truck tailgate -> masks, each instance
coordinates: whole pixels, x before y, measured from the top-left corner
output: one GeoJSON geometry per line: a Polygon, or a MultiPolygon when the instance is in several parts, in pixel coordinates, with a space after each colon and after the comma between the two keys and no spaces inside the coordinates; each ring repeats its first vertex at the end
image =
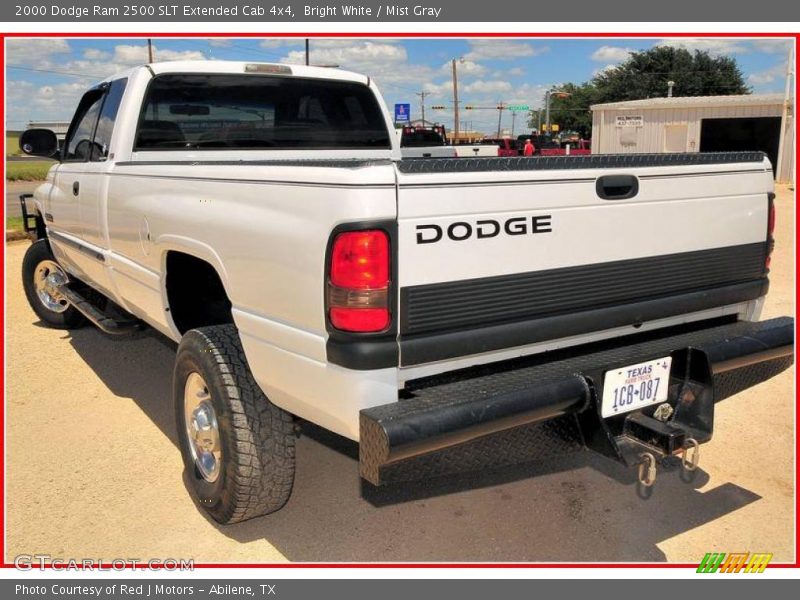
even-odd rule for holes
{"type": "Polygon", "coordinates": [[[771,167],[762,153],[628,155],[474,159],[411,159],[398,162],[398,263],[401,363],[410,365],[517,346],[755,299],[766,292],[768,197],[773,188],[771,167]]]}

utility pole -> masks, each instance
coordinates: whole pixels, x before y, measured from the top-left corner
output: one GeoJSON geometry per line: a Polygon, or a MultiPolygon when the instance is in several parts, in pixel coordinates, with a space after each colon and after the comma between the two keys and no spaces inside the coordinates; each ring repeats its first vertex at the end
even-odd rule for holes
{"type": "Polygon", "coordinates": [[[425,125],[425,97],[430,93],[423,91],[416,93],[416,95],[421,97],[421,112],[422,122],[423,128],[425,125]]]}
{"type": "Polygon", "coordinates": [[[546,124],[547,134],[549,135],[551,130],[550,115],[550,99],[551,91],[547,90],[545,97],[546,109],[546,124]]]}
{"type": "Polygon", "coordinates": [[[310,42],[309,38],[305,38],[305,65],[309,67],[310,61],[310,42]]]}
{"type": "MultiPolygon", "coordinates": [[[[793,47],[790,45],[787,61],[787,65],[785,87],[785,91],[781,122],[781,133],[779,141],[779,147],[775,170],[776,176],[776,180],[780,180],[784,165],[782,164],[786,161],[785,141],[791,127],[789,112],[791,101],[792,83],[793,67],[794,63],[793,56],[793,47]]],[[[793,181],[793,173],[788,173],[789,181],[793,181]]],[[[794,116],[790,117],[794,120],[794,116]]]]}
{"type": "Polygon", "coordinates": [[[147,41],[148,53],[148,63],[153,63],[154,61],[154,55],[153,50],[152,39],[148,37],[147,41]]]}
{"type": "Polygon", "coordinates": [[[458,143],[459,129],[459,108],[458,93],[457,72],[456,59],[452,58],[452,65],[453,89],[454,119],[454,130],[453,135],[454,145],[458,143]]]}
{"type": "Polygon", "coordinates": [[[515,131],[515,125],[516,111],[512,111],[512,120],[511,137],[513,138],[515,131]]]}
{"type": "Polygon", "coordinates": [[[501,129],[502,113],[505,107],[505,106],[502,101],[497,105],[498,113],[498,117],[497,138],[500,138],[501,134],[501,129]]]}

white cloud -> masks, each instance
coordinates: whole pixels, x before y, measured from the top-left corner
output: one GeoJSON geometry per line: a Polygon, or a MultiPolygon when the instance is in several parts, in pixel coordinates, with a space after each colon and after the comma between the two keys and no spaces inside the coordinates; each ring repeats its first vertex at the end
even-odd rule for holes
{"type": "Polygon", "coordinates": [[[83,57],[88,60],[106,60],[111,58],[111,53],[95,48],[86,48],[83,53],[83,57]]]}
{"type": "Polygon", "coordinates": [[[720,56],[734,54],[747,54],[750,50],[742,40],[731,39],[703,38],[676,38],[674,39],[665,39],[656,43],[655,46],[665,46],[679,48],[684,48],[690,51],[698,50],[707,52],[713,56],[720,56]]]}
{"type": "Polygon", "coordinates": [[[616,68],[619,64],[608,64],[593,70],[592,75],[594,77],[603,74],[616,68]]]}
{"type": "Polygon", "coordinates": [[[783,54],[787,54],[792,44],[792,40],[782,39],[757,39],[752,42],[755,49],[761,52],[783,54]]]}
{"type": "Polygon", "coordinates": [[[512,77],[524,76],[525,72],[524,68],[520,67],[514,67],[510,69],[508,69],[507,74],[512,77]]]}
{"type": "MultiPolygon", "coordinates": [[[[764,86],[770,84],[779,82],[784,83],[786,74],[786,61],[782,61],[774,66],[764,70],[750,74],[747,79],[750,84],[757,86],[764,86]]],[[[773,86],[777,88],[781,86],[773,86]]]]}
{"type": "MultiPolygon", "coordinates": [[[[432,86],[428,84],[441,75],[440,71],[428,65],[410,63],[404,46],[388,41],[312,39],[310,46],[310,64],[325,65],[337,65],[344,69],[364,74],[374,79],[386,98],[396,98],[400,101],[414,102],[416,92],[423,90],[440,92],[437,85],[432,86]]],[[[296,64],[303,64],[305,60],[305,49],[290,50],[280,61],[285,63],[296,64]]]]}
{"type": "Polygon", "coordinates": [[[209,38],[208,42],[210,46],[217,48],[222,48],[229,47],[232,42],[230,38],[209,38]]]}
{"type": "Polygon", "coordinates": [[[41,68],[51,66],[56,55],[67,54],[72,50],[67,41],[61,38],[46,38],[42,39],[32,38],[11,38],[6,41],[7,63],[15,65],[29,65],[41,68]]]}
{"type": "MultiPolygon", "coordinates": [[[[463,77],[480,76],[486,73],[488,69],[484,66],[469,59],[463,59],[457,62],[457,73],[459,77],[463,77]]],[[[441,66],[440,70],[448,74],[452,73],[452,62],[449,61],[441,66]]]]}
{"type": "MultiPolygon", "coordinates": [[[[271,38],[267,39],[264,39],[259,42],[259,46],[264,49],[274,49],[286,47],[297,46],[304,45],[304,41],[297,39],[280,39],[271,38]]],[[[312,39],[310,43],[314,43],[316,41],[312,39]]]]}
{"type": "MultiPolygon", "coordinates": [[[[86,92],[86,84],[78,81],[39,86],[27,81],[14,81],[8,83],[8,92],[7,99],[9,115],[25,115],[27,120],[70,120],[80,98],[86,92]]],[[[8,127],[16,129],[24,128],[25,122],[11,122],[8,127]]]]}
{"type": "MultiPolygon", "coordinates": [[[[347,69],[357,71],[373,76],[386,70],[391,69],[393,65],[401,64],[407,62],[407,54],[405,48],[399,45],[362,41],[314,40],[311,46],[310,55],[312,64],[338,65],[347,69]]],[[[305,61],[305,50],[293,50],[284,58],[282,62],[301,64],[305,61]]]]}
{"type": "Polygon", "coordinates": [[[519,58],[538,56],[549,51],[549,48],[545,46],[537,47],[529,43],[500,40],[473,40],[469,42],[472,50],[463,56],[466,59],[475,61],[486,60],[511,60],[519,58]]]}
{"type": "Polygon", "coordinates": [[[617,63],[628,59],[630,53],[635,51],[633,49],[606,45],[604,45],[593,52],[590,59],[597,62],[612,63],[617,63]]]}
{"type": "MultiPolygon", "coordinates": [[[[478,80],[464,86],[462,91],[466,94],[472,94],[480,96],[494,95],[505,95],[512,92],[514,88],[508,81],[498,80],[492,80],[488,81],[482,80],[478,80]]],[[[497,99],[502,100],[505,98],[498,98],[497,99]]]]}
{"type": "MultiPolygon", "coordinates": [[[[146,44],[138,45],[133,45],[124,44],[115,46],[112,60],[114,62],[130,66],[146,63],[148,60],[148,50],[146,44]]],[[[153,49],[154,58],[157,62],[183,60],[203,60],[205,57],[203,53],[199,51],[179,51],[167,49],[161,49],[154,44],[153,49]]]]}

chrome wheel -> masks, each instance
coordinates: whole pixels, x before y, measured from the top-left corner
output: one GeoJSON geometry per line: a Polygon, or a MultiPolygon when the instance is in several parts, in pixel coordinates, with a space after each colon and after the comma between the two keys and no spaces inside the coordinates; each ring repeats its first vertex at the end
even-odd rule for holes
{"type": "Polygon", "coordinates": [[[68,282],[66,274],[56,262],[49,260],[44,260],[37,265],[34,274],[34,288],[37,296],[41,303],[49,310],[58,313],[62,313],[69,308],[69,304],[57,291],[58,286],[68,282]]]}
{"type": "Polygon", "coordinates": [[[186,432],[192,457],[199,472],[205,480],[212,483],[217,480],[220,470],[222,456],[218,422],[207,385],[201,375],[197,372],[193,372],[187,377],[184,390],[184,418],[186,432]]]}

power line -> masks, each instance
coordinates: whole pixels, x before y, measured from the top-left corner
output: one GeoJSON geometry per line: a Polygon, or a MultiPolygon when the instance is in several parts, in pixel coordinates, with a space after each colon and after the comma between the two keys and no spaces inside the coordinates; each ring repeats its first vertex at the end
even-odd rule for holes
{"type": "Polygon", "coordinates": [[[109,76],[108,74],[100,75],[99,74],[83,73],[74,72],[57,70],[41,69],[11,65],[6,65],[7,70],[8,69],[20,70],[25,71],[47,73],[79,77],[85,79],[94,77],[105,78],[109,76]]]}

